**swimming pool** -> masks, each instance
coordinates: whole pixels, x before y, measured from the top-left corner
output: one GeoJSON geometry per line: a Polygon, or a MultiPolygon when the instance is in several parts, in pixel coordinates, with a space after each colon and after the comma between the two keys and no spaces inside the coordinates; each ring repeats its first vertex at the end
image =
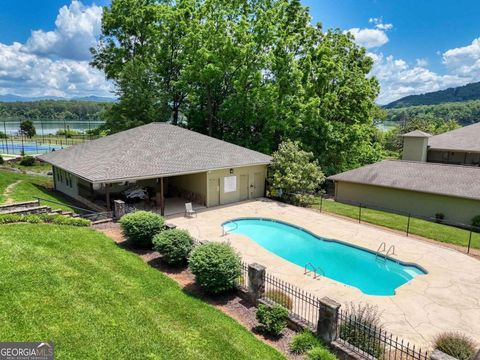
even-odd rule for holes
{"type": "Polygon", "coordinates": [[[404,263],[383,257],[377,258],[375,253],[365,249],[347,244],[340,241],[322,238],[304,229],[279,221],[269,219],[249,218],[228,221],[222,225],[227,232],[245,235],[269,251],[303,268],[308,262],[318,268],[321,275],[337,281],[357,288],[366,294],[387,296],[395,294],[395,289],[403,285],[418,275],[423,275],[428,273],[417,265],[404,263]]]}

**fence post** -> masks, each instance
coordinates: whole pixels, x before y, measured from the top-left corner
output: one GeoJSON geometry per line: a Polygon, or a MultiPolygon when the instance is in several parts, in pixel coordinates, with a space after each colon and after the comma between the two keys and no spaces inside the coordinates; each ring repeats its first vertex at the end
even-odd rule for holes
{"type": "Polygon", "coordinates": [[[406,234],[407,238],[409,236],[409,232],[410,224],[411,215],[409,212],[408,216],[407,229],[406,234]]]}
{"type": "Polygon", "coordinates": [[[471,253],[470,252],[472,237],[473,228],[470,229],[469,239],[468,243],[467,254],[471,253]]]}
{"type": "Polygon", "coordinates": [[[257,305],[259,299],[263,297],[265,290],[265,279],[266,267],[257,263],[253,263],[248,265],[248,290],[249,296],[253,304],[257,305]]]}
{"type": "Polygon", "coordinates": [[[319,300],[320,304],[319,313],[319,318],[317,328],[317,336],[322,340],[328,344],[336,340],[337,336],[338,313],[341,305],[335,301],[327,297],[323,297],[323,298],[319,300]]]}
{"type": "Polygon", "coordinates": [[[115,200],[114,203],[114,217],[117,221],[118,220],[126,213],[126,209],[125,202],[121,200],[115,200]]]}
{"type": "Polygon", "coordinates": [[[359,211],[358,222],[361,223],[362,208],[362,204],[360,202],[359,207],[359,211]]]}

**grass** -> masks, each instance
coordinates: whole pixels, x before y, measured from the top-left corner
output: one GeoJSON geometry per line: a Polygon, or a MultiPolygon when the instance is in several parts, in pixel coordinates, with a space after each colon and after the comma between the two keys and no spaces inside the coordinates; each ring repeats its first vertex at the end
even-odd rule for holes
{"type": "Polygon", "coordinates": [[[0,170],[0,204],[8,200],[5,191],[8,186],[9,185],[19,181],[13,188],[13,189],[9,196],[14,202],[29,201],[34,200],[34,197],[40,197],[49,200],[58,202],[62,205],[45,202],[41,203],[43,205],[48,205],[54,209],[58,208],[64,210],[73,211],[69,199],[61,194],[53,191],[53,182],[52,177],[31,175],[5,170],[0,170]]]}
{"type": "Polygon", "coordinates": [[[110,239],[90,228],[77,228],[66,226],[39,224],[16,224],[0,226],[0,262],[2,266],[0,301],[0,322],[2,326],[2,341],[54,341],[56,359],[270,359],[285,359],[280,353],[258,340],[240,324],[213,307],[186,293],[173,281],[147,264],[137,256],[118,247],[110,239]]]}
{"type": "MultiPolygon", "coordinates": [[[[471,231],[411,217],[410,222],[410,226],[409,233],[442,242],[467,247],[471,231]]],[[[407,228],[408,220],[407,216],[400,215],[366,208],[362,208],[361,217],[362,222],[365,222],[386,227],[391,229],[405,232],[407,228]]],[[[341,203],[330,200],[323,200],[322,207],[322,211],[347,217],[358,220],[360,207],[341,203]]],[[[471,247],[480,249],[480,233],[472,233],[472,238],[471,247]]],[[[317,209],[321,206],[318,198],[316,202],[312,207],[317,209]]]]}
{"type": "Polygon", "coordinates": [[[47,174],[48,172],[52,170],[52,166],[50,164],[37,162],[34,166],[25,166],[17,164],[14,164],[13,167],[20,169],[20,170],[30,172],[47,174]]]}

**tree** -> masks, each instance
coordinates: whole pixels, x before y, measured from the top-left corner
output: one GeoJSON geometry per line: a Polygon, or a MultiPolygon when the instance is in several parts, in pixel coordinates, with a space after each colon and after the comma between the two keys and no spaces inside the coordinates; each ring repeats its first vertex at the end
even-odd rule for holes
{"type": "Polygon", "coordinates": [[[31,138],[36,135],[36,130],[34,125],[32,121],[30,120],[23,120],[20,124],[20,133],[23,135],[29,137],[27,138],[31,138]]]}
{"type": "Polygon", "coordinates": [[[435,118],[431,115],[425,114],[420,114],[400,124],[388,131],[385,137],[385,149],[392,151],[400,151],[403,146],[403,140],[402,135],[415,130],[420,130],[432,135],[436,135],[459,128],[461,126],[454,120],[445,121],[441,119],[435,118]]]}
{"type": "Polygon", "coordinates": [[[271,190],[278,192],[279,190],[284,196],[289,197],[291,195],[300,193],[305,194],[311,194],[315,192],[324,181],[325,177],[320,168],[312,153],[301,150],[299,143],[288,140],[281,143],[277,151],[273,154],[268,179],[271,190]]]}
{"type": "Polygon", "coordinates": [[[288,139],[301,142],[303,148],[313,153],[326,173],[330,174],[378,160],[382,154],[373,120],[378,111],[375,101],[379,91],[378,81],[368,75],[374,62],[367,55],[365,49],[355,44],[351,35],[336,31],[323,32],[320,24],[312,25],[308,9],[298,0],[242,0],[238,1],[200,0],[157,1],[153,0],[113,0],[111,6],[104,11],[102,22],[103,33],[100,44],[93,52],[93,65],[105,71],[106,76],[115,83],[120,101],[106,111],[107,127],[114,132],[154,121],[170,121],[196,131],[266,153],[272,153],[281,141],[288,139]]]}

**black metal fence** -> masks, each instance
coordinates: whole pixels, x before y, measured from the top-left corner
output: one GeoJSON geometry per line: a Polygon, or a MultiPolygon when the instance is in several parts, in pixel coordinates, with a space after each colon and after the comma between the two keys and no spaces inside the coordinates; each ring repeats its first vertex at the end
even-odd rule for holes
{"type": "Polygon", "coordinates": [[[237,286],[243,289],[243,290],[247,290],[248,286],[248,264],[242,262],[241,267],[241,274],[237,280],[236,282],[237,286]]]}
{"type": "Polygon", "coordinates": [[[320,304],[319,299],[315,296],[267,273],[265,274],[265,290],[263,300],[270,303],[275,303],[283,306],[289,310],[290,316],[298,322],[310,328],[315,329],[317,328],[320,304]]]}
{"type": "Polygon", "coordinates": [[[421,349],[410,343],[396,337],[384,330],[379,326],[373,325],[345,311],[339,310],[338,314],[337,331],[337,339],[346,347],[351,351],[363,357],[369,357],[378,359],[393,360],[429,360],[428,352],[421,349]]]}
{"type": "Polygon", "coordinates": [[[387,227],[399,231],[404,231],[407,237],[412,234],[435,240],[447,242],[447,237],[452,237],[450,233],[454,232],[455,240],[454,245],[465,247],[465,253],[471,253],[472,249],[480,249],[480,228],[472,225],[446,220],[441,212],[434,217],[428,217],[417,214],[413,212],[407,212],[369,204],[342,201],[342,202],[335,202],[337,208],[328,207],[333,200],[329,197],[323,195],[318,197],[318,201],[315,205],[319,210],[353,218],[360,223],[365,222],[387,227]],[[437,234],[432,234],[425,230],[424,221],[444,226],[444,231],[437,231],[437,234]],[[391,214],[391,219],[381,218],[379,212],[391,214]],[[341,209],[342,205],[353,207],[349,209],[341,209]],[[441,239],[445,236],[445,241],[441,239]]]}

